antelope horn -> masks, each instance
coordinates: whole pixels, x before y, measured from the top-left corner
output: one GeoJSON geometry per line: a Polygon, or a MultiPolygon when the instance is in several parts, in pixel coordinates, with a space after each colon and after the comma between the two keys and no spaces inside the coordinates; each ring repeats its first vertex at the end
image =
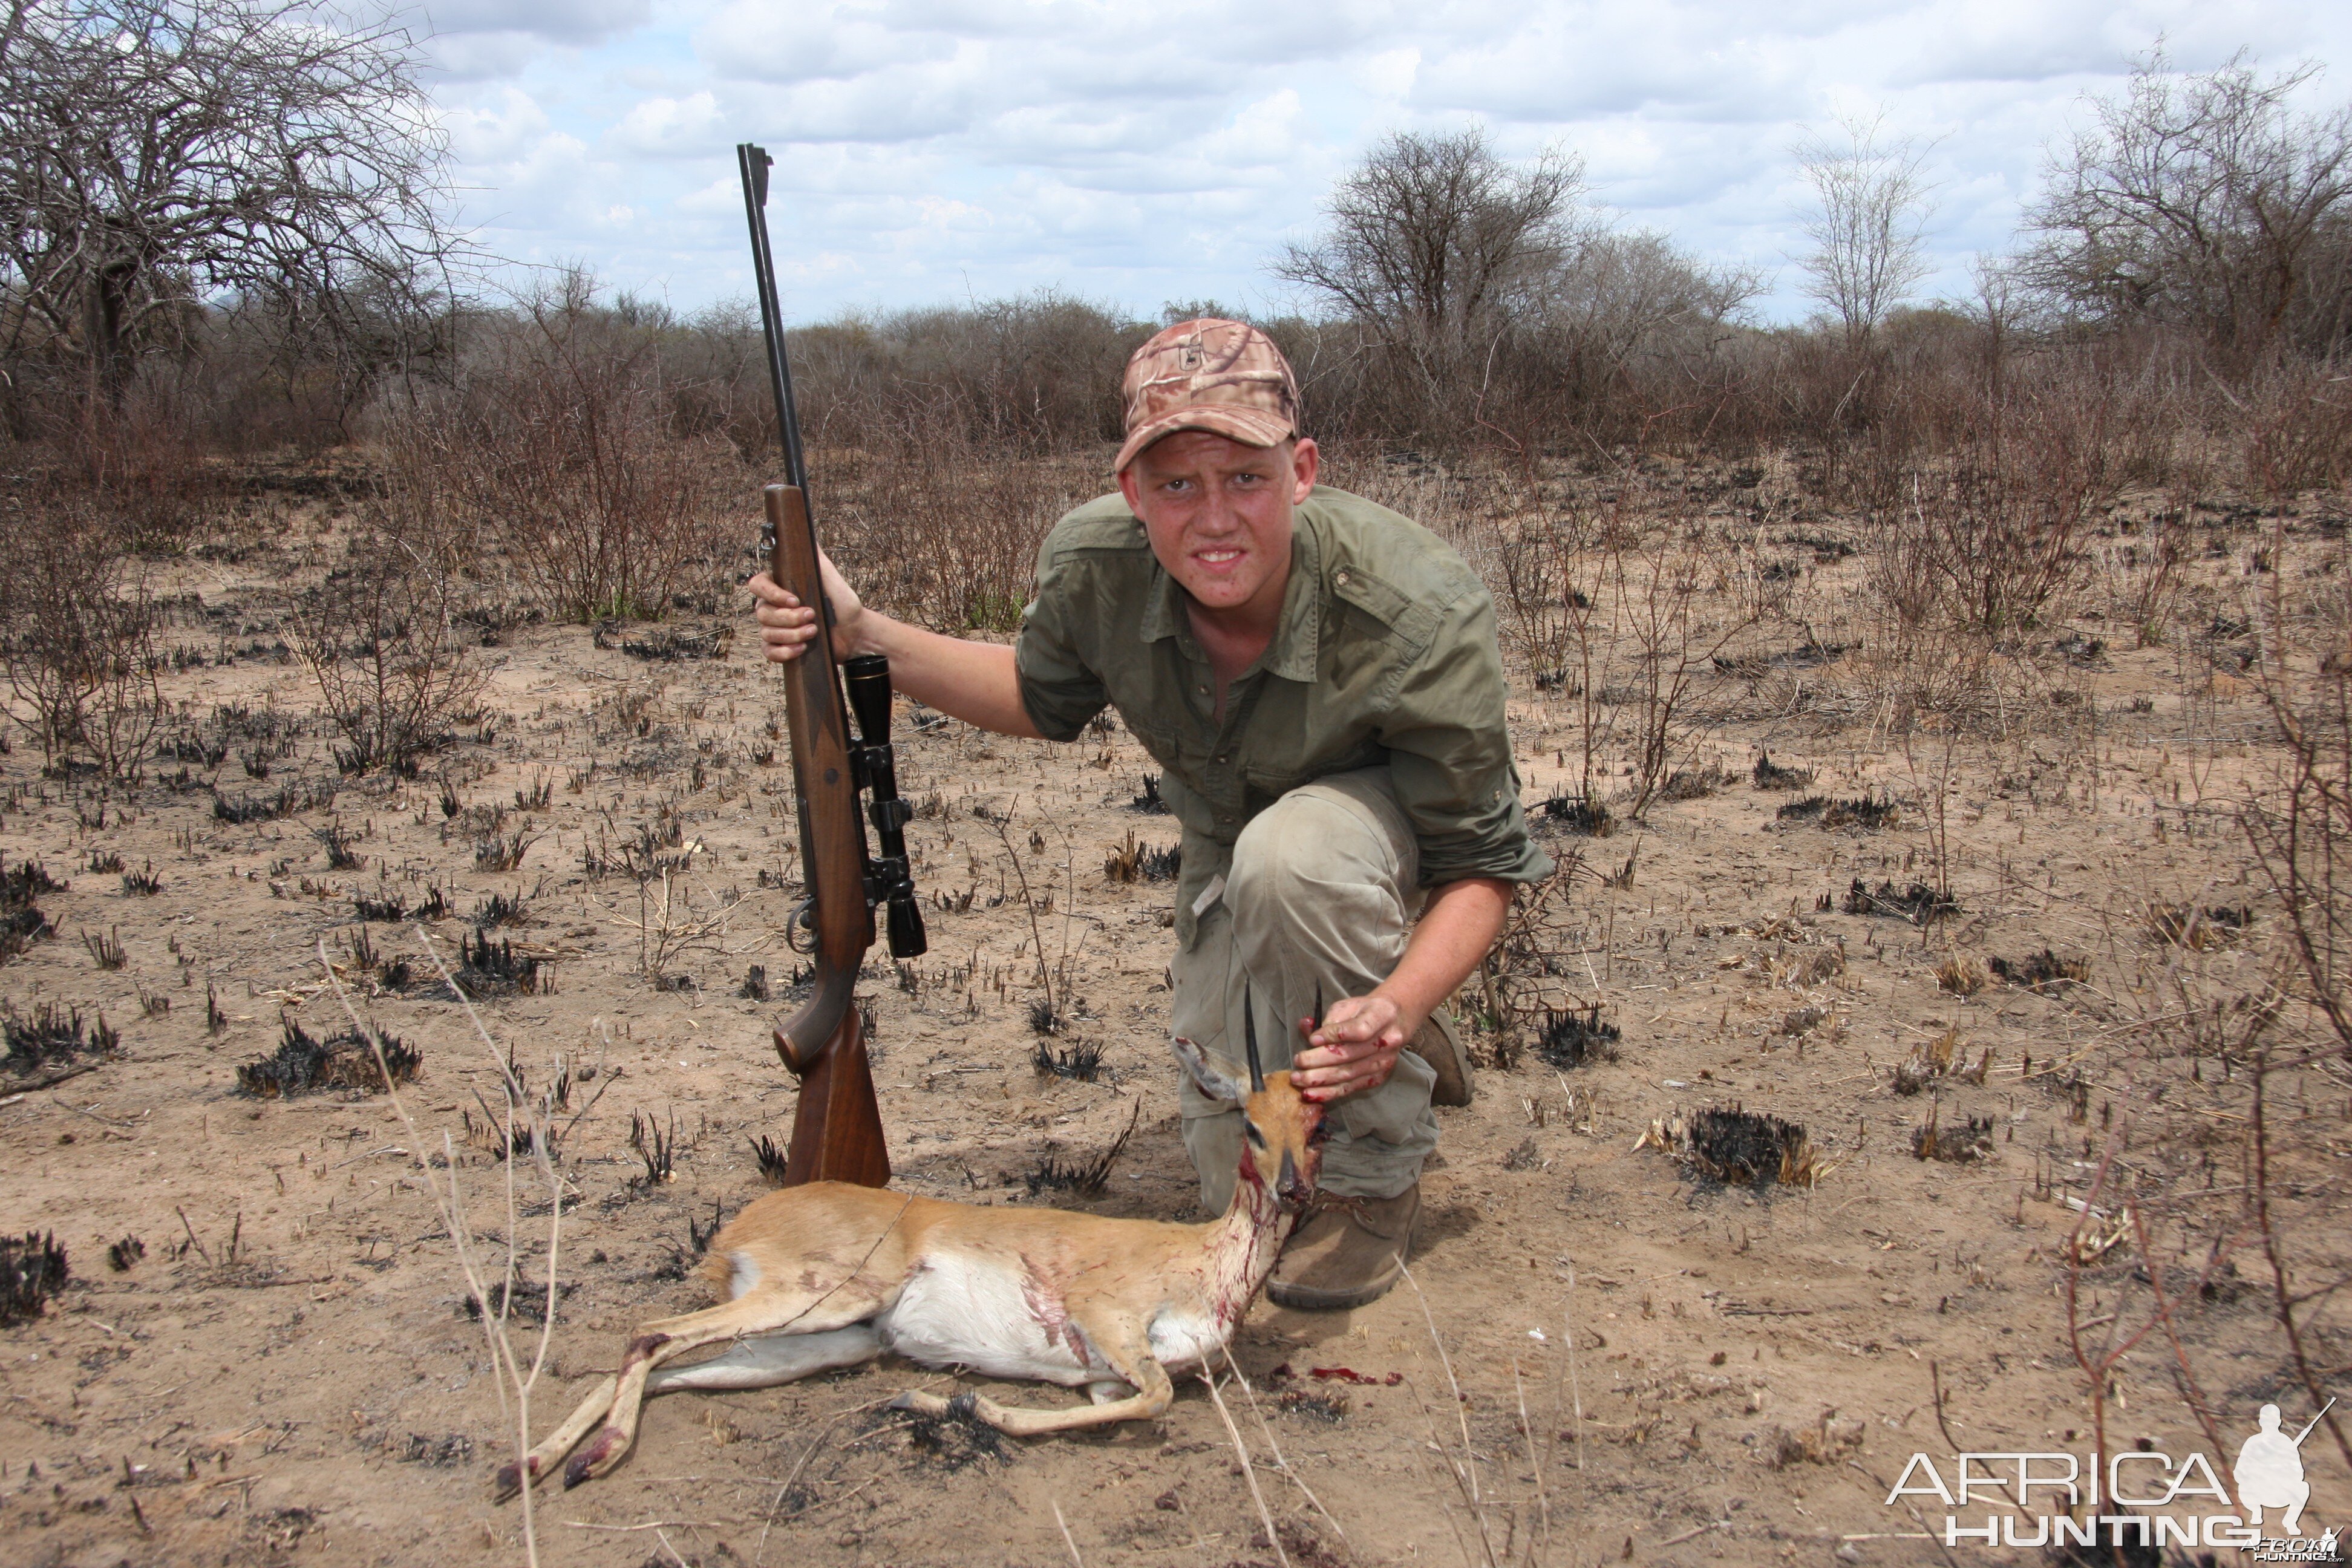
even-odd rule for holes
{"type": "Polygon", "coordinates": [[[1254,1004],[1248,987],[1244,987],[1244,1026],[1245,1047],[1253,1093],[1262,1093],[1266,1087],[1255,1030],[1254,1004]]]}

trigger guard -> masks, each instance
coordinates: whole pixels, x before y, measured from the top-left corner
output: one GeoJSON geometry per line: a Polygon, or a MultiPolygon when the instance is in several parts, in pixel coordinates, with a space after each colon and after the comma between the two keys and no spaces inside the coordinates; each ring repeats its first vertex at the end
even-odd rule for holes
{"type": "Polygon", "coordinates": [[[817,950],[813,921],[814,900],[811,897],[795,907],[785,926],[783,935],[788,950],[804,956],[814,954],[817,950]],[[794,936],[799,931],[808,932],[805,945],[794,936]]]}

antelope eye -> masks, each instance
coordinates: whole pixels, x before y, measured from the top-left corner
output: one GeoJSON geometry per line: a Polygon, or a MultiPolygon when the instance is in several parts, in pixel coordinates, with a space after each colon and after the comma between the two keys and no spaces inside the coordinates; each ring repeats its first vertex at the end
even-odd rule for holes
{"type": "Polygon", "coordinates": [[[1267,1141],[1255,1124],[1245,1121],[1244,1127],[1246,1136],[1251,1144],[1259,1149],[1267,1148],[1267,1141]]]}
{"type": "Polygon", "coordinates": [[[1327,1120],[1319,1120],[1309,1135],[1307,1141],[1310,1146],[1322,1146],[1328,1142],[1332,1131],[1330,1122],[1327,1120]]]}

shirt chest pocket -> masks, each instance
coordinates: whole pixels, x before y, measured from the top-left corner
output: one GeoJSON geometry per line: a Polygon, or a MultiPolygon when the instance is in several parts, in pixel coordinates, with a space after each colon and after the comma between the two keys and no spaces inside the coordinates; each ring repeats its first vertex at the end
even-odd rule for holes
{"type": "Polygon", "coordinates": [[[1122,710],[1121,716],[1130,731],[1150,754],[1164,767],[1181,768],[1182,764],[1181,751],[1175,728],[1156,715],[1146,712],[1131,712],[1122,710]]]}

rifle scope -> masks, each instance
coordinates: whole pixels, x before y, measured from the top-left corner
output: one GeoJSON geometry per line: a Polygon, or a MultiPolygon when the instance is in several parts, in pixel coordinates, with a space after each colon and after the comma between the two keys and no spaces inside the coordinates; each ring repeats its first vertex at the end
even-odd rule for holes
{"type": "Polygon", "coordinates": [[[903,830],[912,813],[899,795],[895,773],[895,753],[889,737],[892,694],[887,658],[867,653],[848,658],[842,667],[847,699],[861,741],[852,758],[858,784],[868,792],[867,814],[877,832],[880,853],[870,859],[867,874],[867,899],[885,907],[887,940],[894,958],[909,959],[927,952],[927,935],[913,885],[903,830]]]}

